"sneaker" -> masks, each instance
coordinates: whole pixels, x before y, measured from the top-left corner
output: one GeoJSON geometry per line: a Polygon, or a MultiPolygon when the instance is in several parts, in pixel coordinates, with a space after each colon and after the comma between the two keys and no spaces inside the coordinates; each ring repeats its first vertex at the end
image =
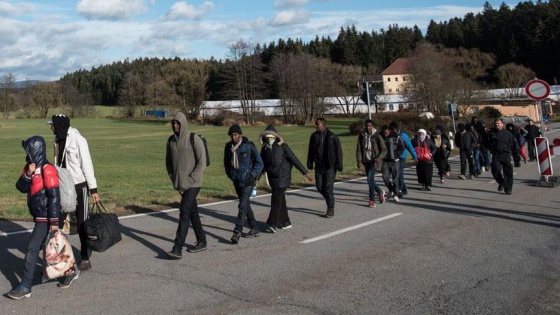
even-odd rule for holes
{"type": "Polygon", "coordinates": [[[173,250],[167,253],[168,257],[171,259],[180,259],[182,258],[182,254],[180,249],[178,250],[174,248],[173,249],[173,250]]]}
{"type": "Polygon", "coordinates": [[[244,236],[247,238],[258,237],[260,234],[260,232],[257,227],[253,228],[244,236]]]}
{"type": "Polygon", "coordinates": [[[376,207],[376,206],[373,200],[369,200],[368,203],[368,207],[372,208],[376,207]]]}
{"type": "Polygon", "coordinates": [[[231,240],[233,244],[238,244],[239,240],[241,236],[241,233],[240,232],[234,231],[233,236],[232,234],[231,240]]]}
{"type": "Polygon", "coordinates": [[[399,202],[399,199],[397,195],[396,195],[394,196],[393,197],[393,198],[395,202],[399,202]]]}
{"type": "Polygon", "coordinates": [[[266,228],[266,232],[271,233],[276,233],[276,227],[271,225],[268,225],[267,230],[266,228]]]}
{"type": "Polygon", "coordinates": [[[402,192],[403,195],[407,195],[408,194],[408,190],[407,189],[403,189],[402,192]]]}
{"type": "Polygon", "coordinates": [[[334,208],[328,208],[328,209],[325,215],[326,218],[332,218],[334,215],[334,208]]]}
{"type": "Polygon", "coordinates": [[[384,191],[381,193],[376,194],[378,195],[379,202],[380,204],[384,203],[385,199],[385,193],[384,191]]]}
{"type": "Polygon", "coordinates": [[[75,272],[72,274],[68,275],[65,277],[63,282],[57,284],[58,287],[62,288],[66,288],[70,287],[70,286],[74,280],[78,279],[80,274],[80,270],[79,269],[75,269],[75,272]]]}
{"type": "Polygon", "coordinates": [[[505,194],[510,195],[511,195],[512,192],[510,191],[505,191],[505,194]]]}
{"type": "Polygon", "coordinates": [[[82,259],[78,266],[78,267],[80,271],[84,271],[88,270],[92,268],[91,264],[89,260],[84,260],[82,259]]]}
{"type": "Polygon", "coordinates": [[[31,289],[24,286],[20,284],[15,288],[6,294],[6,296],[12,299],[17,300],[24,298],[29,298],[32,294],[31,289]]]}
{"type": "Polygon", "coordinates": [[[445,182],[444,178],[441,178],[440,181],[440,183],[443,183],[441,184],[445,183],[445,182]]]}
{"type": "Polygon", "coordinates": [[[207,245],[206,242],[197,242],[197,244],[193,247],[189,249],[188,248],[188,252],[194,253],[206,250],[207,249],[207,245]]]}
{"type": "Polygon", "coordinates": [[[426,191],[432,191],[432,190],[430,186],[426,186],[426,191]]]}
{"type": "Polygon", "coordinates": [[[458,176],[459,179],[466,180],[466,176],[462,174],[458,176]]]}
{"type": "Polygon", "coordinates": [[[278,228],[284,230],[291,228],[292,228],[292,224],[290,223],[285,223],[280,227],[278,228]]]}
{"type": "Polygon", "coordinates": [[[398,198],[403,198],[403,193],[401,192],[400,191],[397,195],[398,198]]]}

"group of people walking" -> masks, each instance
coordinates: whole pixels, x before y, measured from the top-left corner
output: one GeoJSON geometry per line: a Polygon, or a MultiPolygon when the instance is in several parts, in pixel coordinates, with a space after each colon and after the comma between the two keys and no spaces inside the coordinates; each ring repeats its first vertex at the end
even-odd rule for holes
{"type": "MultiPolygon", "coordinates": [[[[404,178],[404,169],[409,155],[414,160],[418,182],[424,191],[431,191],[435,164],[441,184],[450,175],[449,158],[453,145],[459,149],[460,165],[459,179],[466,179],[467,164],[470,178],[478,176],[490,167],[500,191],[511,194],[513,183],[513,161],[517,165],[521,157],[527,162],[523,147],[528,142],[529,162],[536,158],[531,138],[541,135],[531,121],[523,133],[517,128],[504,127],[502,119],[495,119],[490,129],[483,122],[475,119],[469,124],[460,124],[452,142],[441,125],[430,131],[420,128],[412,139],[394,121],[377,129],[369,118],[357,139],[356,152],[357,168],[365,170],[368,186],[368,207],[375,207],[390,198],[397,202],[409,193],[404,178]],[[375,176],[380,171],[387,193],[377,184],[375,176]]],[[[315,129],[309,140],[306,168],[273,125],[269,125],[260,135],[261,150],[243,134],[241,126],[234,124],[227,130],[231,140],[224,145],[223,164],[224,172],[232,182],[238,198],[238,212],[235,220],[231,242],[238,245],[242,237],[259,237],[260,231],[250,202],[251,192],[264,174],[272,191],[266,231],[270,233],[293,227],[288,212],[285,194],[291,183],[291,175],[293,166],[311,182],[310,170],[315,170],[315,187],[326,202],[326,219],[335,216],[334,184],[337,173],[343,171],[343,151],[339,138],[328,129],[325,118],[316,118],[315,129]],[[246,225],[250,230],[243,234],[246,225]]],[[[182,112],[177,112],[171,121],[172,135],[168,138],[166,150],[166,169],[173,186],[181,195],[178,224],[172,250],[167,253],[170,259],[180,259],[191,223],[196,237],[196,244],[187,249],[190,253],[207,250],[207,241],[198,210],[197,196],[200,191],[207,162],[206,146],[202,138],[194,135],[189,129],[187,118],[182,112]]],[[[22,282],[6,295],[11,298],[19,299],[31,296],[31,284],[41,244],[50,230],[59,229],[65,219],[60,209],[57,170],[46,160],[46,146],[43,137],[35,136],[21,143],[27,153],[27,162],[17,183],[17,188],[28,195],[28,206],[36,222],[26,252],[22,282]]],[[[55,136],[55,164],[70,170],[76,184],[78,233],[80,237],[80,261],[58,286],[67,287],[79,276],[80,272],[91,268],[90,257],[91,251],[87,246],[84,223],[88,216],[88,196],[90,192],[94,203],[99,201],[96,182],[86,140],[70,124],[70,119],[64,115],[54,115],[49,123],[55,136]]]]}

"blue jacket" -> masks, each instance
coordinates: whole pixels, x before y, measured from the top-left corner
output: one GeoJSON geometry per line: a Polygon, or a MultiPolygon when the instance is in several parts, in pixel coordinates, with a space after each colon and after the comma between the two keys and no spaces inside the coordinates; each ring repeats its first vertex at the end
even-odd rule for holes
{"type": "Polygon", "coordinates": [[[403,130],[399,130],[398,134],[400,137],[403,143],[404,143],[405,149],[402,154],[401,153],[400,159],[405,160],[408,155],[409,151],[415,161],[416,159],[417,161],[417,155],[411,142],[411,140],[407,133],[402,131],[403,130]]]}
{"type": "Polygon", "coordinates": [[[224,167],[226,175],[233,181],[235,187],[239,188],[243,188],[247,186],[253,186],[255,180],[259,177],[263,170],[264,165],[260,155],[254,144],[245,137],[242,137],[242,143],[235,153],[237,153],[239,166],[238,169],[234,169],[232,163],[232,154],[231,149],[235,144],[231,141],[226,143],[224,151],[224,167]]]}

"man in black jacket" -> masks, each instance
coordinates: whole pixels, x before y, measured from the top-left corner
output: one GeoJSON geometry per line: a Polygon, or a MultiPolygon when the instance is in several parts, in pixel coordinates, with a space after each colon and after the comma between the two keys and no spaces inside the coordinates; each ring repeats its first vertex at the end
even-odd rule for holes
{"type": "Polygon", "coordinates": [[[527,139],[528,149],[529,161],[536,161],[536,157],[535,138],[538,137],[542,136],[538,126],[534,125],[534,121],[532,119],[528,119],[528,125],[525,126],[525,130],[527,130],[526,141],[527,139]]]}
{"type": "Polygon", "coordinates": [[[502,119],[496,119],[492,129],[488,137],[489,146],[492,153],[492,162],[491,166],[492,174],[498,185],[498,191],[504,190],[506,194],[511,194],[513,183],[513,167],[511,162],[512,158],[512,154],[519,154],[519,147],[512,134],[504,128],[504,124],[502,119]]]}
{"type": "Polygon", "coordinates": [[[458,124],[458,131],[454,138],[455,146],[460,149],[460,173],[459,178],[465,180],[466,178],[466,167],[468,161],[470,179],[474,174],[473,151],[476,146],[476,138],[469,132],[467,132],[464,124],[458,124]]]}
{"type": "Polygon", "coordinates": [[[334,216],[334,209],[335,201],[333,189],[337,171],[343,171],[343,157],[341,145],[338,137],[326,128],[326,120],[323,118],[317,118],[315,122],[316,130],[310,137],[308,149],[307,166],[309,170],[315,169],[316,188],[326,200],[327,206],[327,210],[325,217],[330,218],[334,216]]]}
{"type": "Polygon", "coordinates": [[[400,157],[404,151],[405,147],[403,142],[396,132],[392,131],[386,124],[381,127],[381,134],[384,140],[387,152],[383,159],[382,170],[382,177],[386,186],[393,197],[394,201],[399,202],[398,194],[400,190],[398,176],[399,175],[400,157]]]}

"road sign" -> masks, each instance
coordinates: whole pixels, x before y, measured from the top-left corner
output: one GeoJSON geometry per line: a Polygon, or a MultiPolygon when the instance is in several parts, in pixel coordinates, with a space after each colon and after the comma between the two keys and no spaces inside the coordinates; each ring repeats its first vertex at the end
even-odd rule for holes
{"type": "Polygon", "coordinates": [[[541,100],[545,99],[549,96],[550,92],[550,86],[545,81],[537,79],[535,79],[528,82],[525,87],[525,91],[528,97],[534,100],[541,100]]]}

